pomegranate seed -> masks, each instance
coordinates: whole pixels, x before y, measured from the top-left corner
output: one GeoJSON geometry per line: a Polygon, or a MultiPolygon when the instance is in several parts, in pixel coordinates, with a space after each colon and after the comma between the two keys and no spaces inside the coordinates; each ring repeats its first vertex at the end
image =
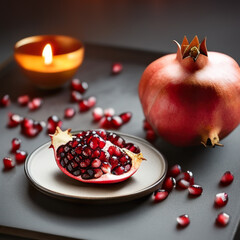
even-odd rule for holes
{"type": "Polygon", "coordinates": [[[222,226],[225,226],[229,223],[230,217],[229,215],[223,212],[221,213],[219,213],[216,219],[216,223],[222,226]]]}
{"type": "Polygon", "coordinates": [[[146,130],[153,130],[151,126],[146,119],[144,119],[143,124],[143,129],[146,130]]]}
{"type": "Polygon", "coordinates": [[[226,171],[221,178],[220,183],[223,185],[228,185],[232,183],[234,179],[234,178],[233,174],[229,171],[226,171]]]}
{"type": "Polygon", "coordinates": [[[28,106],[29,110],[34,111],[32,110],[36,110],[41,107],[43,102],[42,98],[35,98],[31,100],[28,104],[28,106]]]}
{"type": "Polygon", "coordinates": [[[40,122],[35,121],[32,119],[24,118],[21,124],[21,130],[22,134],[23,134],[28,137],[33,137],[37,136],[42,130],[44,126],[45,127],[46,123],[42,121],[40,122]]]}
{"type": "Polygon", "coordinates": [[[110,117],[103,117],[100,121],[100,126],[101,128],[110,129],[112,126],[111,122],[112,118],[110,117]]]}
{"type": "Polygon", "coordinates": [[[114,140],[114,144],[121,148],[123,148],[125,145],[125,140],[122,138],[120,137],[114,140]]]}
{"type": "Polygon", "coordinates": [[[11,169],[14,167],[15,167],[15,165],[13,161],[10,157],[4,157],[3,160],[4,167],[6,170],[11,169]]]}
{"type": "Polygon", "coordinates": [[[30,99],[28,95],[21,95],[23,96],[19,96],[17,102],[18,100],[19,105],[24,106],[26,106],[29,102],[30,99]]]}
{"type": "Polygon", "coordinates": [[[55,115],[53,115],[48,118],[47,129],[48,134],[54,134],[57,126],[60,127],[62,126],[62,121],[55,115]]]}
{"type": "Polygon", "coordinates": [[[11,102],[10,97],[7,93],[6,95],[5,95],[1,98],[0,99],[0,105],[1,107],[5,107],[9,106],[11,102]]]}
{"type": "Polygon", "coordinates": [[[182,189],[186,189],[190,186],[190,182],[184,179],[181,179],[177,181],[177,187],[182,189]]]}
{"type": "Polygon", "coordinates": [[[87,101],[88,103],[89,108],[91,108],[95,106],[96,104],[96,97],[92,96],[90,97],[89,97],[87,101]]]}
{"type": "Polygon", "coordinates": [[[32,127],[34,122],[32,119],[28,118],[24,118],[21,124],[22,128],[24,129],[32,127]]]}
{"type": "Polygon", "coordinates": [[[168,172],[168,176],[171,176],[175,178],[181,173],[181,166],[178,164],[176,164],[170,168],[168,172]]]}
{"type": "Polygon", "coordinates": [[[123,113],[122,113],[119,115],[122,120],[124,124],[130,121],[132,117],[132,113],[130,112],[125,112],[123,113]]]}
{"type": "Polygon", "coordinates": [[[104,110],[104,116],[108,117],[112,117],[115,113],[115,110],[112,108],[108,108],[104,110]]]}
{"type": "Polygon", "coordinates": [[[117,129],[121,127],[123,123],[122,119],[118,116],[113,116],[111,120],[111,124],[113,128],[117,129]]]}
{"type": "Polygon", "coordinates": [[[187,172],[182,172],[176,177],[176,181],[178,181],[182,179],[183,179],[189,182],[191,186],[192,185],[194,184],[194,180],[193,173],[190,171],[185,171],[187,172]]]}
{"type": "Polygon", "coordinates": [[[28,153],[22,150],[17,150],[15,154],[15,158],[18,163],[23,163],[25,160],[28,154],[26,154],[28,153]]]}
{"type": "Polygon", "coordinates": [[[154,131],[152,130],[147,130],[146,133],[146,138],[145,136],[146,140],[149,140],[147,141],[152,142],[156,139],[156,135],[154,131]]]}
{"type": "Polygon", "coordinates": [[[79,111],[81,112],[85,112],[89,110],[90,108],[89,103],[88,105],[88,100],[80,100],[78,105],[79,107],[79,111]]]}
{"type": "Polygon", "coordinates": [[[125,145],[125,149],[126,148],[132,152],[135,153],[140,153],[140,148],[136,145],[132,143],[126,143],[125,145]]]}
{"type": "Polygon", "coordinates": [[[228,201],[228,194],[223,192],[224,193],[220,193],[216,194],[215,199],[215,205],[218,207],[222,207],[226,205],[228,201]]]}
{"type": "Polygon", "coordinates": [[[187,214],[183,214],[185,215],[182,215],[178,217],[177,216],[177,221],[179,226],[184,227],[188,226],[190,222],[189,216],[187,214]]]}
{"type": "Polygon", "coordinates": [[[104,130],[100,130],[98,131],[97,132],[97,133],[102,139],[107,140],[107,132],[104,130]]]}
{"type": "Polygon", "coordinates": [[[164,181],[162,187],[163,189],[169,192],[171,192],[173,189],[174,188],[176,187],[176,182],[175,178],[171,177],[167,177],[164,181]]]}
{"type": "Polygon", "coordinates": [[[101,163],[101,160],[97,159],[94,159],[91,164],[92,166],[92,167],[96,168],[100,167],[101,163]]]}
{"type": "Polygon", "coordinates": [[[76,113],[75,109],[70,107],[68,108],[66,108],[64,112],[64,117],[67,118],[72,118],[76,113]]]}
{"type": "Polygon", "coordinates": [[[37,136],[39,132],[36,128],[32,127],[31,128],[27,128],[23,130],[22,129],[22,134],[23,134],[28,137],[33,137],[37,136]]]}
{"type": "Polygon", "coordinates": [[[72,92],[71,90],[71,102],[80,102],[78,101],[82,100],[82,94],[77,91],[73,90],[72,92]]]}
{"type": "Polygon", "coordinates": [[[11,153],[12,152],[14,153],[20,148],[21,144],[21,140],[17,138],[13,138],[11,143],[12,143],[11,153]]]}
{"type": "Polygon", "coordinates": [[[71,86],[72,90],[74,90],[79,92],[83,94],[84,93],[85,93],[88,88],[88,86],[87,82],[82,82],[78,79],[76,78],[71,81],[71,86]]]}
{"type": "Polygon", "coordinates": [[[10,113],[8,115],[8,125],[6,125],[10,128],[18,126],[23,120],[24,119],[20,116],[16,114],[10,113]]]}
{"type": "Polygon", "coordinates": [[[103,175],[103,171],[100,169],[94,169],[95,174],[94,175],[95,178],[98,178],[102,176],[103,175]]]}
{"type": "Polygon", "coordinates": [[[169,193],[169,192],[164,189],[161,189],[157,190],[154,194],[154,200],[155,202],[159,202],[164,200],[168,197],[169,193]]]}
{"type": "Polygon", "coordinates": [[[121,63],[117,62],[115,63],[113,63],[112,66],[112,74],[118,74],[122,71],[123,67],[121,63]]]}
{"type": "Polygon", "coordinates": [[[195,184],[189,187],[188,188],[189,194],[193,196],[200,196],[202,194],[203,190],[203,188],[199,185],[195,184]]]}
{"type": "Polygon", "coordinates": [[[124,173],[125,172],[125,168],[122,166],[118,166],[120,167],[115,168],[113,172],[115,175],[120,175],[124,173]]]}
{"type": "Polygon", "coordinates": [[[92,110],[93,120],[96,122],[100,121],[103,116],[103,109],[99,107],[95,107],[93,111],[92,110]]]}
{"type": "Polygon", "coordinates": [[[116,147],[114,146],[110,146],[108,149],[109,154],[112,155],[114,154],[115,150],[116,147]]]}

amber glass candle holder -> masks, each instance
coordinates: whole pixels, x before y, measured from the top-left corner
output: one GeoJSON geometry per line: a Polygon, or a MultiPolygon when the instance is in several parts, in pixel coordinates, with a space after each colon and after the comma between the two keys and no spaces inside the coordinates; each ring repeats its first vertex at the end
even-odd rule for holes
{"type": "Polygon", "coordinates": [[[82,62],[84,57],[84,47],[82,43],[78,40],[74,38],[68,36],[58,35],[41,35],[39,36],[34,36],[22,39],[15,44],[14,51],[14,57],[16,61],[30,81],[40,88],[50,89],[59,87],[69,80],[72,79],[82,62]],[[47,53],[49,56],[46,57],[46,53],[43,53],[45,48],[47,44],[51,46],[51,52],[47,53]]]}

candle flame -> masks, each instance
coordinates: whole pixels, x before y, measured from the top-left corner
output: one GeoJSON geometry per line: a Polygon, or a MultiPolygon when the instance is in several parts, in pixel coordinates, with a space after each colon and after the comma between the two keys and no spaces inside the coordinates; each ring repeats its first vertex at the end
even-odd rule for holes
{"type": "Polygon", "coordinates": [[[47,65],[51,64],[53,59],[52,48],[50,44],[46,44],[43,50],[42,55],[44,59],[44,63],[47,65]]]}

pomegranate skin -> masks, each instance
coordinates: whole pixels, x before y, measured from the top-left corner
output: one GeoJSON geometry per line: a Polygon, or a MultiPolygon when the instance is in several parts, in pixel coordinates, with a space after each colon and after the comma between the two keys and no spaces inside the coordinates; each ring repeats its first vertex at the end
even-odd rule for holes
{"type": "Polygon", "coordinates": [[[215,52],[208,52],[208,56],[200,54],[195,62],[191,57],[183,59],[181,55],[181,48],[179,44],[179,48],[177,54],[170,54],[162,57],[151,63],[144,71],[139,84],[139,96],[146,119],[151,124],[153,128],[162,138],[175,145],[180,146],[185,146],[198,145],[202,143],[206,146],[211,146],[220,145],[219,140],[223,138],[233,131],[240,124],[240,70],[236,61],[230,57],[224,54],[215,52]]]}

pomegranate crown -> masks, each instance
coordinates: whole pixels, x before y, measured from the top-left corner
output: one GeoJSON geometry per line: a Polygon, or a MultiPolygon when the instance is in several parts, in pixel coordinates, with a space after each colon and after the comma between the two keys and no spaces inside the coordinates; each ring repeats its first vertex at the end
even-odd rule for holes
{"type": "Polygon", "coordinates": [[[180,47],[182,58],[183,59],[191,56],[194,61],[195,62],[200,54],[202,54],[206,56],[208,56],[207,52],[206,41],[206,36],[200,44],[198,37],[197,36],[197,34],[190,43],[190,45],[186,36],[184,36],[184,38],[182,42],[181,46],[176,42],[180,47]]]}

